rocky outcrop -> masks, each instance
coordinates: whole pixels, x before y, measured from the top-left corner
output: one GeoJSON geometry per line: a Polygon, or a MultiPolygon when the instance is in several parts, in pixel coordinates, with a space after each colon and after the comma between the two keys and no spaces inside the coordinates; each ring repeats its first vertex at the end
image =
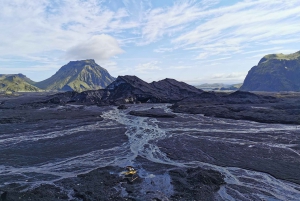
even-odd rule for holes
{"type": "Polygon", "coordinates": [[[94,90],[87,91],[79,93],[63,93],[53,97],[62,101],[55,101],[58,102],[69,102],[86,103],[102,105],[108,105],[112,104],[119,105],[129,103],[143,103],[147,102],[154,103],[171,103],[179,101],[187,98],[201,95],[203,91],[187,84],[182,82],[179,82],[173,79],[166,79],[156,82],[148,83],[135,76],[119,76],[115,81],[106,87],[106,89],[94,90]]]}
{"type": "Polygon", "coordinates": [[[150,83],[150,84],[160,96],[162,96],[166,103],[167,102],[178,101],[186,98],[200,95],[203,91],[193,86],[187,84],[183,82],[178,82],[177,80],[173,79],[166,78],[166,79],[155,82],[150,83]]]}
{"type": "Polygon", "coordinates": [[[270,96],[260,95],[252,93],[245,91],[238,91],[234,92],[229,94],[230,95],[222,96],[222,102],[228,104],[256,104],[269,103],[275,102],[277,101],[275,97],[270,96]]]}
{"type": "Polygon", "coordinates": [[[113,100],[119,102],[131,103],[139,101],[140,102],[162,103],[175,102],[183,99],[189,97],[200,95],[203,91],[185,83],[172,79],[166,79],[156,82],[148,83],[142,80],[135,76],[119,76],[116,81],[109,85],[106,89],[110,95],[103,99],[109,100],[113,100]]]}
{"type": "Polygon", "coordinates": [[[271,102],[275,102],[277,101],[275,97],[270,96],[266,96],[255,94],[250,92],[242,91],[236,91],[230,94],[226,93],[205,92],[201,94],[193,97],[189,97],[178,102],[180,104],[185,104],[192,103],[190,104],[199,103],[220,104],[258,104],[271,102]]]}
{"type": "Polygon", "coordinates": [[[72,61],[60,68],[54,75],[47,79],[43,81],[35,83],[35,87],[36,86],[42,89],[48,90],[71,91],[75,91],[80,92],[88,90],[95,90],[104,88],[108,85],[115,80],[108,72],[108,71],[97,64],[95,62],[92,58],[88,60],[72,61]]]}
{"type": "Polygon", "coordinates": [[[300,91],[300,51],[292,54],[285,55],[283,54],[273,54],[267,55],[261,59],[257,66],[254,66],[248,73],[240,90],[247,91],[273,91],[271,92],[278,91],[300,91]]]}
{"type": "Polygon", "coordinates": [[[217,192],[220,188],[221,185],[225,184],[224,176],[218,172],[211,170],[205,170],[201,168],[191,168],[187,169],[183,169],[171,170],[170,173],[174,187],[175,192],[173,196],[172,194],[172,199],[177,200],[202,200],[207,201],[214,200],[214,192],[217,192]]]}
{"type": "Polygon", "coordinates": [[[120,105],[120,107],[119,105],[117,109],[124,110],[129,108],[125,105],[120,105]]]}
{"type": "Polygon", "coordinates": [[[239,120],[248,120],[265,123],[272,123],[295,124],[300,124],[299,111],[299,102],[297,98],[299,94],[292,98],[285,97],[284,93],[277,95],[282,98],[277,98],[273,96],[268,96],[256,94],[248,92],[241,91],[237,91],[228,95],[215,95],[215,98],[206,99],[202,99],[198,97],[198,99],[190,99],[178,102],[172,105],[171,108],[174,112],[179,113],[202,114],[206,116],[239,120]]]}

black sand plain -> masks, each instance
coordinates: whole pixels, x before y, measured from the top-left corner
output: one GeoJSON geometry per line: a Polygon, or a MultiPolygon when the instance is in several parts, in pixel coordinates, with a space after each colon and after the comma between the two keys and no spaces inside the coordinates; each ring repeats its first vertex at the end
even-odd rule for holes
{"type": "Polygon", "coordinates": [[[300,194],[299,154],[300,150],[299,106],[300,95],[296,93],[262,94],[276,98],[268,101],[241,99],[228,99],[222,103],[204,98],[200,100],[184,100],[173,105],[159,104],[129,104],[122,110],[114,106],[105,106],[70,104],[58,104],[46,103],[48,93],[21,93],[16,96],[0,95],[0,151],[1,155],[0,162],[1,176],[0,183],[1,199],[6,201],[15,200],[140,200],[225,200],[232,196],[236,199],[245,200],[256,200],[270,198],[277,199],[283,192],[279,186],[281,182],[293,189],[294,194],[288,195],[291,201],[300,194]],[[138,179],[132,182],[121,174],[125,165],[133,165],[139,170],[138,179]],[[232,182],[228,173],[239,180],[239,184],[232,182]],[[267,189],[267,187],[278,183],[277,189],[267,189]],[[250,186],[260,186],[267,185],[260,188],[250,188],[250,186]]]}

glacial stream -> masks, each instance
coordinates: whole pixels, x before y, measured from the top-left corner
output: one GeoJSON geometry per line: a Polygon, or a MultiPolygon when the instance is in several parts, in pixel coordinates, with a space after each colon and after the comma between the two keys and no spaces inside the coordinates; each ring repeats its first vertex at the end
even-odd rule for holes
{"type": "MultiPolygon", "coordinates": [[[[236,146],[244,150],[250,150],[258,148],[265,151],[269,150],[270,154],[284,151],[290,161],[300,162],[300,151],[293,148],[300,140],[300,129],[293,125],[265,124],[247,121],[242,121],[205,117],[201,115],[179,114],[173,119],[164,119],[145,117],[138,117],[127,114],[131,110],[144,110],[153,107],[159,107],[170,113],[171,111],[166,104],[146,105],[134,105],[125,110],[112,109],[104,112],[102,116],[105,120],[85,125],[74,125],[67,128],[48,129],[13,133],[5,133],[0,136],[0,151],[1,155],[0,172],[0,187],[14,182],[31,188],[43,183],[52,183],[65,178],[73,177],[79,174],[86,173],[99,167],[132,165],[141,168],[139,175],[145,178],[154,176],[143,169],[143,164],[139,164],[136,160],[137,156],[159,164],[165,164],[177,167],[199,167],[216,170],[224,175],[226,183],[217,193],[216,199],[223,200],[300,200],[300,185],[279,179],[264,172],[229,165],[219,165],[218,158],[211,155],[207,149],[202,151],[206,161],[191,157],[184,160],[184,154],[178,161],[171,158],[159,145],[160,141],[168,140],[165,144],[175,149],[173,144],[166,143],[175,140],[184,147],[184,143],[188,143],[205,140],[211,144],[220,143],[224,146],[232,147],[236,146]],[[99,133],[111,132],[116,133],[121,129],[126,129],[125,134],[129,139],[118,145],[96,146],[102,142],[99,138],[99,133]],[[27,160],[22,157],[23,150],[32,150],[32,157],[27,160]],[[63,154],[59,152],[59,146],[69,147],[66,143],[71,144],[70,149],[63,154]],[[52,155],[51,151],[56,152],[52,155]]],[[[170,185],[170,177],[166,175],[157,175],[157,179],[163,180],[158,188],[168,197],[172,192],[170,185]]],[[[31,128],[37,125],[32,123],[31,128]]],[[[118,142],[118,137],[114,138],[118,142]]],[[[197,147],[198,151],[202,148],[197,147]]]]}

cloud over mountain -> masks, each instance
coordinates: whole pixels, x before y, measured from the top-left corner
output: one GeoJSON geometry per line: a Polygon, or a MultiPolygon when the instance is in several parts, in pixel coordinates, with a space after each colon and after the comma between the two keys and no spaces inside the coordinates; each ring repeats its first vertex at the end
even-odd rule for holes
{"type": "Polygon", "coordinates": [[[80,43],[72,47],[66,51],[66,58],[72,60],[72,59],[79,60],[88,58],[92,58],[96,60],[105,60],[110,58],[118,54],[120,54],[124,52],[120,47],[118,41],[114,38],[113,37],[106,34],[100,34],[102,35],[93,36],[88,40],[80,43]]]}
{"type": "Polygon", "coordinates": [[[31,79],[38,80],[48,77],[69,60],[94,59],[100,64],[107,63],[114,63],[112,72],[115,77],[133,71],[146,80],[149,72],[153,72],[157,65],[143,65],[155,61],[159,62],[160,73],[152,76],[154,80],[172,75],[175,79],[193,80],[197,77],[200,81],[217,73],[226,74],[230,71],[246,73],[264,54],[273,53],[289,53],[298,51],[300,28],[300,0],[242,0],[236,1],[202,0],[197,1],[191,0],[162,1],[140,0],[105,1],[99,0],[71,0],[55,1],[47,0],[37,1],[15,0],[2,0],[0,10],[0,71],[4,73],[25,73],[29,75],[35,75],[31,79]],[[194,70],[176,71],[171,71],[169,66],[180,66],[184,69],[189,66],[195,66],[194,70]],[[46,69],[50,69],[44,73],[41,69],[46,69]]]}

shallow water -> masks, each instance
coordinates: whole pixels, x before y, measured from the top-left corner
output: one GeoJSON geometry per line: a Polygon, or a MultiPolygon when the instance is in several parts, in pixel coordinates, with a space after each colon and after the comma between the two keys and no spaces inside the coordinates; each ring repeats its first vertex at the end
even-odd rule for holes
{"type": "MultiPolygon", "coordinates": [[[[3,133],[0,137],[0,182],[1,186],[11,183],[19,183],[30,187],[45,183],[52,183],[61,179],[75,176],[79,174],[88,172],[96,168],[110,165],[123,167],[127,165],[132,165],[141,167],[139,175],[145,179],[144,188],[156,188],[161,190],[162,196],[169,197],[172,193],[169,174],[153,175],[143,169],[143,165],[136,161],[138,156],[156,163],[167,164],[176,167],[201,167],[218,171],[224,175],[227,184],[221,187],[216,196],[217,200],[300,200],[300,185],[278,179],[266,173],[228,165],[220,165],[216,162],[209,162],[217,159],[208,150],[202,152],[208,160],[201,160],[191,157],[173,159],[159,146],[159,142],[176,140],[183,143],[195,140],[205,140],[211,143],[221,143],[225,146],[237,147],[241,150],[252,150],[257,148],[270,151],[270,155],[279,151],[292,162],[299,163],[300,150],[293,147],[300,145],[300,133],[296,126],[291,125],[269,124],[205,117],[201,115],[177,114],[178,118],[170,119],[159,119],[127,115],[129,110],[142,110],[157,107],[163,108],[167,112],[171,112],[166,104],[154,105],[141,105],[134,105],[126,110],[120,110],[113,108],[102,115],[105,120],[85,125],[69,125],[68,128],[46,129],[27,132],[3,133]],[[146,179],[152,177],[151,181],[155,181],[156,185],[151,186],[150,181],[146,179]],[[111,137],[112,139],[105,141],[111,137]]],[[[36,123],[31,125],[33,131],[36,123]]]]}

